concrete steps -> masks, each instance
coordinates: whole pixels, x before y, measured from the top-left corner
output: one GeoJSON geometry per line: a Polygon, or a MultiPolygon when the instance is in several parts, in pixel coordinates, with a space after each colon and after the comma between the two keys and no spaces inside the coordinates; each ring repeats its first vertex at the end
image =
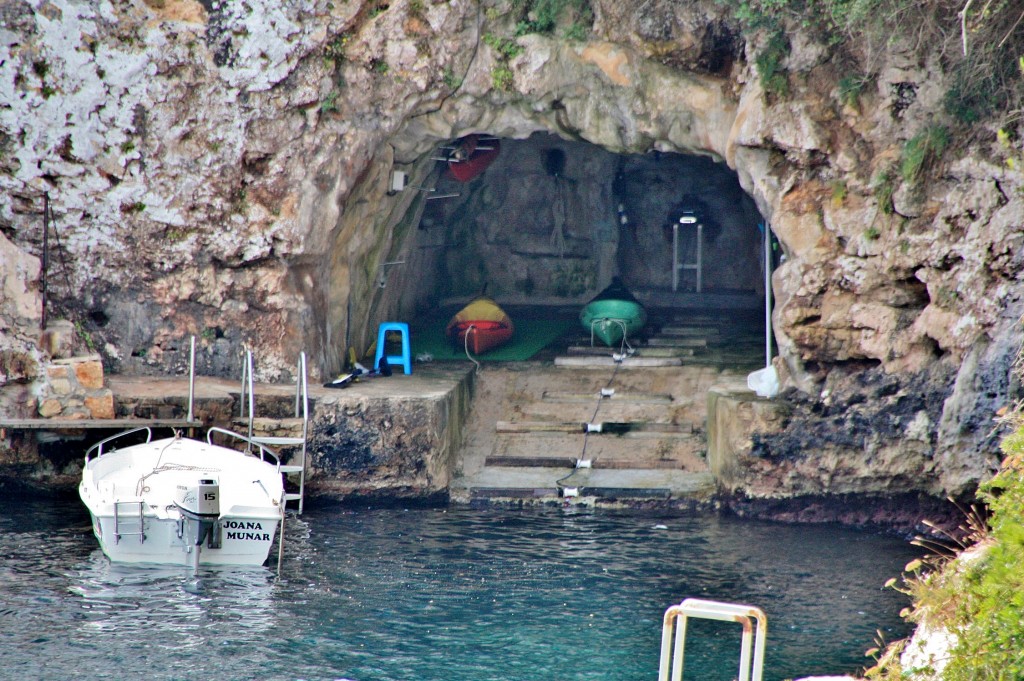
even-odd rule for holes
{"type": "Polygon", "coordinates": [[[566,491],[604,503],[705,498],[715,490],[706,458],[707,391],[712,385],[747,374],[750,366],[760,368],[763,355],[763,330],[758,329],[760,317],[725,305],[705,313],[654,314],[646,334],[630,340],[626,358],[614,356],[621,349],[595,345],[587,333],[564,339],[565,347],[552,361],[501,367],[486,364],[478,371],[473,406],[465,432],[465,442],[450,489],[454,500],[468,502],[541,502],[566,499],[566,491]]]}
{"type": "Polygon", "coordinates": [[[561,500],[569,489],[574,495],[604,502],[649,500],[660,501],[711,494],[714,484],[706,463],[705,403],[694,394],[714,382],[719,373],[697,367],[649,366],[626,372],[591,366],[553,368],[548,364],[525,369],[482,369],[478,374],[480,392],[468,428],[460,475],[451,486],[453,499],[464,502],[561,500]],[[477,414],[478,409],[489,409],[487,414],[477,414]],[[577,468],[579,459],[588,467],[577,468]],[[602,397],[602,389],[614,388],[602,397]]]}

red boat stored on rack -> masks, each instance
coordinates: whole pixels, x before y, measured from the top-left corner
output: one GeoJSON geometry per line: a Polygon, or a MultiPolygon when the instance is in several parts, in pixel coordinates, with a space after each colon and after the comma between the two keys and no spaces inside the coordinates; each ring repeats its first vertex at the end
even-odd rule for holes
{"type": "Polygon", "coordinates": [[[461,140],[447,160],[449,172],[453,178],[461,182],[468,182],[482,173],[494,160],[500,152],[500,141],[495,138],[488,138],[484,143],[478,135],[469,135],[461,140]]]}

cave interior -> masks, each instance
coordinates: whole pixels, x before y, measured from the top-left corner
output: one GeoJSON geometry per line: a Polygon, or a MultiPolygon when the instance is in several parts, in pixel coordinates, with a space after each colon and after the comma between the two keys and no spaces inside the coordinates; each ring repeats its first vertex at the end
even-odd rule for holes
{"type": "MultiPolygon", "coordinates": [[[[429,160],[435,166],[418,185],[399,172],[391,177],[391,192],[417,192],[410,209],[410,226],[398,257],[380,265],[376,278],[380,303],[390,300],[391,315],[408,320],[443,320],[482,293],[496,300],[513,317],[575,317],[582,306],[618,277],[647,309],[652,327],[684,319],[742,322],[745,331],[763,337],[765,320],[764,220],[751,197],[741,187],[736,173],[711,157],[654,151],[644,154],[617,154],[587,142],[568,140],[546,132],[536,132],[524,139],[499,138],[480,133],[441,144],[429,160]]],[[[372,316],[383,322],[388,314],[379,309],[372,316]]]]}

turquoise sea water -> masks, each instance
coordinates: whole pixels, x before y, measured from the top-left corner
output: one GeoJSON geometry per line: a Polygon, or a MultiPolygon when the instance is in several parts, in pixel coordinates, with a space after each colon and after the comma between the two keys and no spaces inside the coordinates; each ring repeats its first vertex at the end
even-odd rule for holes
{"type": "MultiPolygon", "coordinates": [[[[289,517],[282,575],[269,568],[206,569],[193,576],[184,568],[114,566],[100,553],[78,499],[5,497],[0,503],[0,677],[15,679],[247,679],[389,681],[525,681],[555,679],[608,681],[656,679],[663,611],[687,596],[736,601],[764,608],[768,616],[766,679],[855,671],[870,661],[862,656],[880,628],[890,640],[908,633],[896,614],[905,604],[901,595],[881,587],[917,553],[899,539],[827,526],[798,526],[651,512],[618,512],[572,509],[341,509],[313,503],[301,518],[289,517]]],[[[690,628],[686,679],[714,681],[734,679],[739,647],[739,626],[699,621],[690,628]]]]}

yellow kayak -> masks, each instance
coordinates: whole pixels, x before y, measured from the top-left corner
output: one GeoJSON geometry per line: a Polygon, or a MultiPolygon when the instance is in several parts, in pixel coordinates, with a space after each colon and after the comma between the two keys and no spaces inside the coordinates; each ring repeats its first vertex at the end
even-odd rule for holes
{"type": "Polygon", "coordinates": [[[468,304],[452,317],[446,329],[446,334],[453,344],[460,348],[467,348],[474,354],[481,354],[500,346],[509,341],[514,333],[514,325],[504,310],[491,299],[485,296],[480,296],[468,304]]]}

